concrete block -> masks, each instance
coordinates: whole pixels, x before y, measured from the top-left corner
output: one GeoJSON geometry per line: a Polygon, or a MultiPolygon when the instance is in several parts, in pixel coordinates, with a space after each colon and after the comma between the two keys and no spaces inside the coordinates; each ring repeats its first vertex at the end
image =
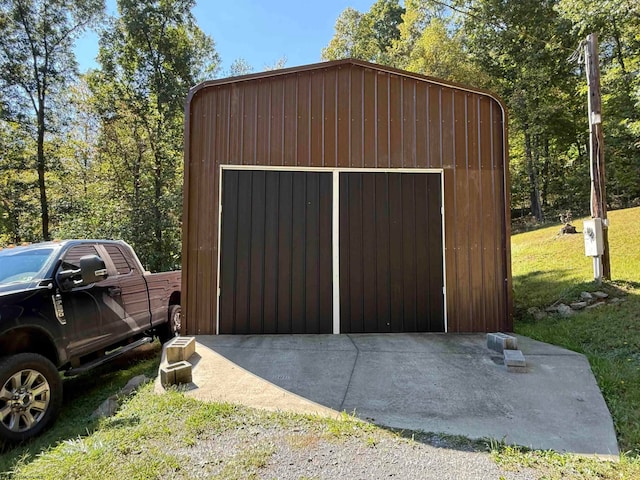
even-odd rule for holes
{"type": "Polygon", "coordinates": [[[487,347],[490,349],[501,353],[505,350],[517,350],[517,339],[516,337],[499,332],[495,333],[491,333],[487,334],[487,347]]]}
{"type": "Polygon", "coordinates": [[[180,362],[164,365],[160,367],[160,373],[161,385],[165,386],[184,384],[192,382],[192,365],[186,361],[180,361],[180,362]]]}
{"type": "Polygon", "coordinates": [[[518,350],[504,350],[503,355],[504,353],[504,364],[508,367],[522,367],[522,368],[526,367],[526,361],[522,351],[518,350]]]}
{"type": "Polygon", "coordinates": [[[525,365],[525,367],[515,366],[507,366],[507,371],[511,373],[527,373],[527,369],[525,365]]]}
{"type": "Polygon", "coordinates": [[[175,337],[166,344],[166,359],[169,364],[188,360],[195,352],[196,344],[194,337],[175,337]]]}

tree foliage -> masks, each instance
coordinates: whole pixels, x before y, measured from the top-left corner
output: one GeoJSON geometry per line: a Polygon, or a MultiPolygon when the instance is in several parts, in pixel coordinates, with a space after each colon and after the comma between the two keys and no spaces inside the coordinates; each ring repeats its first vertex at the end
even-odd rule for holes
{"type": "Polygon", "coordinates": [[[41,238],[49,239],[50,218],[47,191],[48,184],[46,176],[51,164],[46,145],[55,133],[52,126],[56,119],[56,112],[50,108],[51,99],[69,84],[75,76],[77,68],[72,48],[77,37],[98,19],[104,8],[103,0],[0,0],[0,87],[4,92],[4,113],[19,124],[23,132],[34,138],[36,146],[36,163],[28,162],[36,170],[41,214],[41,238]]]}
{"type": "Polygon", "coordinates": [[[192,0],[118,0],[119,17],[111,20],[106,30],[102,33],[98,58],[101,68],[90,75],[89,80],[101,126],[99,160],[112,177],[109,187],[114,198],[122,199],[114,207],[128,218],[117,231],[118,235],[130,241],[143,255],[144,261],[154,271],[178,266],[181,248],[180,220],[182,191],[183,111],[186,95],[192,85],[215,72],[219,62],[212,39],[204,34],[195,23],[191,10],[196,3],[192,0]]]}

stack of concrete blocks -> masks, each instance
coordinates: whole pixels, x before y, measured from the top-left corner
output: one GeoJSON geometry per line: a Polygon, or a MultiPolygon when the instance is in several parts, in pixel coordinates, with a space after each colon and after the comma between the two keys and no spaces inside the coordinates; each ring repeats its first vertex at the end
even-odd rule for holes
{"type": "Polygon", "coordinates": [[[518,373],[526,373],[526,361],[522,352],[518,349],[516,337],[499,332],[487,334],[487,347],[492,350],[496,351],[503,354],[504,365],[505,365],[508,371],[518,373]]]}
{"type": "Polygon", "coordinates": [[[175,337],[166,344],[164,348],[164,354],[165,358],[160,367],[160,374],[161,384],[165,387],[173,385],[187,384],[192,382],[192,364],[187,360],[195,353],[196,343],[194,337],[175,337]]]}

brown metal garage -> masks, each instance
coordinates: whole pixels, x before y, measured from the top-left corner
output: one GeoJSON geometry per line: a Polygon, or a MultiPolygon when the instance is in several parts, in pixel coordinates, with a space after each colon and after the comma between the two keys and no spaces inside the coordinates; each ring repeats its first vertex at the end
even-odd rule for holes
{"type": "Polygon", "coordinates": [[[183,334],[337,333],[360,332],[479,332],[512,329],[506,119],[501,102],[489,93],[356,60],[344,60],[207,82],[191,90],[186,110],[183,240],[183,334]]]}

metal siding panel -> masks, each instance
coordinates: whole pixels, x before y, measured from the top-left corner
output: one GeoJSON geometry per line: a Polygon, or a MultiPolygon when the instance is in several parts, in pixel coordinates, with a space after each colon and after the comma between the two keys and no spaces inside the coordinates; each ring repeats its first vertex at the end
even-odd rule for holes
{"type": "Polygon", "coordinates": [[[324,166],[324,160],[325,154],[324,150],[325,136],[325,110],[325,77],[322,71],[311,73],[311,107],[310,144],[310,162],[308,165],[317,167],[324,166]]]}
{"type": "Polygon", "coordinates": [[[428,89],[428,99],[429,131],[429,138],[428,142],[429,146],[429,163],[430,167],[435,168],[442,166],[441,139],[441,131],[442,127],[441,123],[440,100],[441,88],[430,85],[428,89]]]}
{"type": "Polygon", "coordinates": [[[311,113],[312,115],[311,104],[312,97],[311,90],[311,78],[309,73],[305,73],[298,76],[297,103],[298,112],[297,113],[298,118],[297,127],[297,148],[296,165],[303,166],[309,166],[311,163],[311,150],[312,146],[311,129],[311,113]]]}
{"type": "Polygon", "coordinates": [[[278,257],[278,271],[283,273],[278,278],[277,311],[278,309],[277,333],[290,333],[292,330],[292,312],[291,310],[293,301],[292,292],[292,280],[291,275],[286,275],[286,272],[291,272],[292,264],[293,240],[292,230],[293,224],[293,172],[281,172],[279,178],[278,233],[278,240],[279,238],[277,257],[278,257]]]}
{"type": "Polygon", "coordinates": [[[480,166],[482,187],[481,198],[482,225],[480,234],[482,239],[482,271],[483,277],[482,281],[483,307],[483,330],[494,330],[493,323],[498,314],[496,303],[497,292],[495,290],[496,265],[495,252],[495,223],[499,221],[493,209],[493,201],[495,194],[493,187],[492,148],[491,103],[486,99],[480,98],[479,107],[480,166]]]}
{"type": "Polygon", "coordinates": [[[285,125],[285,116],[284,95],[285,81],[281,80],[269,82],[270,92],[270,118],[267,120],[270,126],[269,137],[268,165],[285,165],[284,153],[285,143],[284,139],[285,125]]]}
{"type": "Polygon", "coordinates": [[[454,151],[455,153],[454,138],[454,126],[456,120],[454,114],[454,92],[448,89],[444,89],[441,98],[441,115],[442,137],[442,165],[441,163],[442,168],[453,168],[455,164],[454,151]]]}
{"type": "Polygon", "coordinates": [[[400,174],[401,188],[402,221],[401,240],[402,289],[403,301],[403,331],[418,331],[416,303],[417,288],[416,281],[417,276],[416,267],[416,224],[415,175],[400,174]]]}
{"type": "Polygon", "coordinates": [[[476,324],[480,331],[484,330],[483,306],[484,300],[483,296],[482,255],[482,205],[481,201],[482,195],[482,180],[480,172],[480,139],[478,135],[479,116],[478,95],[469,95],[467,105],[468,162],[468,194],[469,208],[468,233],[470,238],[469,257],[469,270],[471,286],[471,317],[465,331],[473,331],[476,324]]]}
{"type": "Polygon", "coordinates": [[[319,176],[315,174],[305,175],[306,187],[306,195],[304,199],[306,225],[305,238],[305,275],[303,280],[305,291],[304,331],[300,333],[314,333],[320,330],[319,302],[320,278],[320,262],[319,249],[320,201],[319,176]]]}
{"type": "Polygon", "coordinates": [[[346,163],[346,159],[340,159],[340,167],[360,167],[364,166],[365,125],[365,109],[369,115],[370,110],[366,110],[368,105],[371,101],[371,95],[365,97],[365,92],[368,92],[367,85],[371,78],[372,73],[358,68],[359,69],[351,69],[351,102],[350,106],[351,116],[351,139],[349,163],[346,163]]]}
{"type": "Polygon", "coordinates": [[[389,232],[390,219],[389,196],[389,179],[388,175],[375,175],[375,216],[376,228],[375,232],[376,252],[375,268],[377,283],[376,305],[377,317],[377,327],[379,332],[387,332],[391,331],[391,299],[390,276],[391,262],[389,232]]]}
{"type": "Polygon", "coordinates": [[[332,243],[333,189],[333,179],[332,175],[324,175],[319,175],[320,181],[319,204],[320,211],[319,224],[319,255],[318,259],[319,269],[319,317],[320,323],[318,333],[332,333],[333,329],[333,273],[331,260],[333,253],[332,243]]]}
{"type": "MultiPolygon", "coordinates": [[[[351,161],[352,141],[352,126],[356,130],[360,131],[358,125],[352,117],[351,104],[353,96],[358,95],[357,91],[360,84],[353,85],[352,91],[352,68],[342,68],[338,70],[337,83],[337,120],[335,127],[336,144],[335,145],[336,165],[342,167],[349,166],[351,161]]],[[[360,99],[357,103],[361,104],[362,100],[360,99]]],[[[361,114],[361,108],[357,109],[361,114]]]]}
{"type": "Polygon", "coordinates": [[[225,255],[221,257],[221,286],[225,286],[220,293],[219,326],[220,332],[232,333],[235,317],[235,297],[237,277],[237,243],[238,221],[237,199],[239,198],[239,172],[229,171],[224,175],[223,195],[222,202],[225,213],[223,217],[221,248],[225,255]]]}
{"type": "Polygon", "coordinates": [[[252,182],[250,194],[251,202],[250,258],[249,279],[249,305],[248,310],[250,332],[264,332],[264,276],[265,246],[266,190],[266,179],[264,171],[251,171],[252,182]]]}
{"type": "MultiPolygon", "coordinates": [[[[377,292],[376,261],[377,240],[376,229],[377,224],[376,219],[376,191],[375,187],[376,175],[367,174],[361,176],[362,186],[361,196],[362,202],[362,242],[361,255],[360,259],[362,263],[362,283],[364,292],[377,292]]],[[[372,325],[375,331],[381,331],[378,323],[377,306],[377,301],[366,301],[373,299],[367,298],[363,303],[362,307],[363,313],[363,323],[366,325],[372,325]]]]}
{"type": "Polygon", "coordinates": [[[338,88],[337,86],[338,78],[336,70],[326,70],[323,76],[324,85],[323,100],[323,157],[322,166],[331,167],[335,167],[338,165],[337,152],[336,154],[338,137],[336,128],[338,124],[338,88]]]}
{"type": "Polygon", "coordinates": [[[403,154],[403,102],[402,82],[399,76],[392,75],[387,78],[389,118],[388,123],[389,151],[389,164],[391,168],[402,168],[406,166],[403,154]]]}
{"type": "Polygon", "coordinates": [[[390,132],[389,91],[389,78],[387,74],[379,73],[375,73],[376,97],[376,116],[374,121],[376,122],[376,130],[375,137],[371,139],[369,137],[365,138],[365,142],[374,141],[377,146],[375,158],[371,159],[365,156],[365,167],[372,168],[390,168],[390,154],[389,156],[390,141],[389,136],[390,132]]]}
{"type": "Polygon", "coordinates": [[[258,134],[257,130],[258,126],[258,90],[256,84],[250,84],[244,91],[243,116],[243,128],[242,135],[243,139],[242,146],[242,165],[256,165],[258,152],[257,145],[258,134]]]}
{"type": "Polygon", "coordinates": [[[255,165],[269,165],[271,153],[271,136],[270,132],[271,124],[271,91],[270,86],[271,82],[267,81],[260,81],[255,87],[257,93],[256,110],[256,125],[255,130],[256,134],[255,141],[255,165]]]}
{"type": "Polygon", "coordinates": [[[278,333],[278,293],[279,263],[279,215],[280,193],[280,172],[267,171],[265,175],[265,195],[264,249],[265,253],[264,260],[263,313],[263,333],[268,334],[278,333]]]}
{"type": "Polygon", "coordinates": [[[284,118],[283,135],[284,139],[283,152],[283,161],[282,165],[289,166],[293,166],[297,164],[298,145],[298,101],[299,75],[293,75],[283,80],[284,88],[284,118]]]}
{"type": "Polygon", "coordinates": [[[424,165],[426,168],[431,166],[429,155],[428,142],[428,122],[427,85],[423,82],[416,82],[415,87],[415,123],[414,130],[415,140],[414,140],[416,160],[416,165],[424,165]]]}
{"type": "Polygon", "coordinates": [[[416,81],[402,77],[402,120],[402,149],[403,163],[405,167],[416,167],[425,168],[427,165],[427,158],[417,158],[416,151],[416,128],[417,122],[416,99],[416,81]]]}
{"type": "Polygon", "coordinates": [[[455,324],[456,331],[461,332],[470,331],[471,319],[471,294],[469,256],[470,248],[469,215],[470,201],[468,183],[467,132],[467,93],[461,93],[456,99],[456,117],[460,120],[456,125],[456,155],[455,182],[454,188],[455,194],[455,209],[453,219],[456,223],[454,240],[456,256],[456,269],[454,273],[456,279],[455,294],[455,301],[458,307],[458,313],[455,324]]]}
{"type": "Polygon", "coordinates": [[[403,250],[402,236],[396,234],[403,231],[404,227],[403,222],[402,187],[401,178],[401,174],[388,173],[389,193],[388,204],[389,202],[390,221],[387,230],[387,234],[389,238],[390,264],[390,301],[391,309],[390,330],[393,332],[400,332],[404,331],[403,285],[403,250]]]}
{"type": "MultiPolygon", "coordinates": [[[[361,124],[362,131],[361,138],[362,144],[361,146],[362,156],[359,163],[358,158],[355,154],[350,167],[360,167],[375,168],[377,163],[378,141],[378,125],[377,118],[378,116],[377,73],[371,70],[364,70],[363,99],[363,118],[361,124]]],[[[352,111],[356,109],[357,105],[352,105],[352,111]]]]}

